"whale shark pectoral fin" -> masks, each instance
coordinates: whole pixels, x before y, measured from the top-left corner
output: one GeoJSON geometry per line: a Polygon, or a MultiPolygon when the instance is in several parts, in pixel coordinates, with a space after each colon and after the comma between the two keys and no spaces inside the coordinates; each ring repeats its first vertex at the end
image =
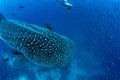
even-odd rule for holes
{"type": "Polygon", "coordinates": [[[26,64],[28,61],[23,55],[17,55],[13,63],[15,67],[20,67],[26,64]]]}

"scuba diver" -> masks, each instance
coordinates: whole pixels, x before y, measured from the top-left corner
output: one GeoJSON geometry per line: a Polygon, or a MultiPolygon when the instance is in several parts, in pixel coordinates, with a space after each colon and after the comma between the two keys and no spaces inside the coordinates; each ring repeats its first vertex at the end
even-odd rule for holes
{"type": "Polygon", "coordinates": [[[58,2],[62,5],[66,7],[67,9],[71,9],[73,7],[71,3],[70,3],[66,0],[57,0],[57,2],[58,2]]]}

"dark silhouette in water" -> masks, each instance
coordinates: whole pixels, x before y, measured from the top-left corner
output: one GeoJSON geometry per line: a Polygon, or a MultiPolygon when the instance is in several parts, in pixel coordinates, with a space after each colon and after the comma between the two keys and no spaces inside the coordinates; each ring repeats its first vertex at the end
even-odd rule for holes
{"type": "Polygon", "coordinates": [[[21,6],[18,7],[22,9],[25,7],[21,5],[21,6]]]}
{"type": "Polygon", "coordinates": [[[4,57],[3,60],[5,61],[9,61],[9,57],[4,57]]]}

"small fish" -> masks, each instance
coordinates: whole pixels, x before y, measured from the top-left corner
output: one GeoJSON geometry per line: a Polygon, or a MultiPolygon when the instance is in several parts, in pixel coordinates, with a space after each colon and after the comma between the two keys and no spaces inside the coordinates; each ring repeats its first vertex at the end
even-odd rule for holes
{"type": "Polygon", "coordinates": [[[4,57],[3,60],[5,61],[9,61],[9,57],[4,57]]]}
{"type": "Polygon", "coordinates": [[[14,52],[14,54],[18,55],[16,54],[20,54],[18,53],[22,54],[17,56],[19,57],[20,56],[21,58],[14,60],[17,61],[19,60],[28,61],[34,64],[38,65],[42,65],[48,67],[64,67],[70,64],[71,62],[74,46],[74,42],[72,41],[68,38],[62,35],[60,35],[54,32],[42,27],[31,24],[30,24],[23,22],[15,20],[9,19],[5,19],[5,18],[1,13],[0,16],[0,39],[1,39],[10,47],[14,50],[18,51],[16,52],[14,52]]]}
{"type": "Polygon", "coordinates": [[[22,9],[25,7],[21,5],[21,6],[18,7],[22,9]]]}

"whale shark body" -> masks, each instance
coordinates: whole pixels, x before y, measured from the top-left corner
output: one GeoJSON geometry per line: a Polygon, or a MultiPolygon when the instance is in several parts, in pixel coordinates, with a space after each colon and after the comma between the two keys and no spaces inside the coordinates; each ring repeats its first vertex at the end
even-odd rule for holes
{"type": "Polygon", "coordinates": [[[5,19],[3,15],[1,13],[0,15],[0,39],[1,39],[9,46],[13,49],[21,53],[22,56],[28,61],[38,65],[42,65],[50,67],[64,67],[70,64],[74,47],[74,43],[69,39],[66,37],[62,35],[60,35],[48,29],[38,26],[15,20],[9,19],[5,19]]]}

